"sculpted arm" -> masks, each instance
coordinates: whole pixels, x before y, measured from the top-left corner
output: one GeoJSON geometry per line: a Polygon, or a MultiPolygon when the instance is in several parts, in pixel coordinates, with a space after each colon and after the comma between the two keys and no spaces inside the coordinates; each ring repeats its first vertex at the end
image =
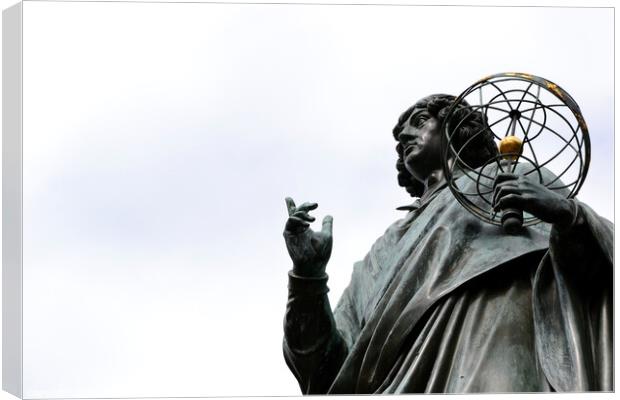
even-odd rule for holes
{"type": "MultiPolygon", "coordinates": [[[[610,263],[612,262],[613,244],[613,225],[605,219],[600,217],[586,205],[574,199],[566,199],[559,194],[534,181],[523,176],[512,174],[499,174],[495,182],[494,205],[496,211],[507,208],[515,208],[529,213],[552,225],[552,229],[550,241],[550,249],[554,256],[564,263],[577,264],[578,260],[591,261],[592,253],[597,252],[610,263]]],[[[590,271],[586,273],[608,273],[612,271],[590,271]]]]}
{"type": "Polygon", "coordinates": [[[613,391],[613,224],[598,215],[586,205],[574,199],[565,199],[537,183],[529,182],[522,178],[514,177],[496,185],[502,189],[495,189],[497,208],[512,207],[526,211],[552,224],[549,242],[549,250],[538,267],[534,278],[532,300],[536,330],[536,346],[541,366],[553,388],[558,391],[613,391]]]}
{"type": "Polygon", "coordinates": [[[284,236],[287,248],[293,262],[293,268],[289,273],[289,291],[287,307],[284,322],[284,334],[283,349],[286,362],[297,379],[304,394],[319,394],[327,392],[347,354],[347,347],[336,326],[328,297],[327,278],[325,269],[331,253],[332,243],[332,216],[325,216],[321,231],[315,232],[308,225],[315,220],[307,213],[317,208],[317,203],[305,203],[297,207],[291,198],[286,199],[289,216],[284,231],[284,236]]]}

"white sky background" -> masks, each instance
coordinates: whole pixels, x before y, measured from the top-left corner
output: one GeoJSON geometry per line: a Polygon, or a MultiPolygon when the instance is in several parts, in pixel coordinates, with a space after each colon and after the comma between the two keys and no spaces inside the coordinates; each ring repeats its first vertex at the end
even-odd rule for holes
{"type": "Polygon", "coordinates": [[[396,182],[395,155],[391,130],[399,114],[420,97],[437,91],[457,94],[484,75],[506,71],[529,72],[556,81],[578,101],[590,129],[593,155],[589,175],[579,197],[606,218],[613,219],[613,11],[602,9],[171,4],[25,2],[24,19],[24,397],[77,397],[241,395],[297,395],[298,386],[282,360],[281,341],[289,261],[281,234],[286,215],[284,196],[319,202],[318,221],[328,212],[334,216],[334,249],[329,268],[332,306],[348,282],[353,262],[363,257],[375,239],[401,214],[393,208],[411,201],[396,182]]]}

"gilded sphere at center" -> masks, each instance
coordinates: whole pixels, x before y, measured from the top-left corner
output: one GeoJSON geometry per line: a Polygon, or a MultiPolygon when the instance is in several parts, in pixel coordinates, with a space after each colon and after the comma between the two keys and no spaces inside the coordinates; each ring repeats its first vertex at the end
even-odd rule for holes
{"type": "Polygon", "coordinates": [[[522,149],[522,140],[515,136],[506,136],[500,141],[499,146],[499,152],[502,154],[507,154],[511,153],[516,154],[520,154],[522,149]]]}

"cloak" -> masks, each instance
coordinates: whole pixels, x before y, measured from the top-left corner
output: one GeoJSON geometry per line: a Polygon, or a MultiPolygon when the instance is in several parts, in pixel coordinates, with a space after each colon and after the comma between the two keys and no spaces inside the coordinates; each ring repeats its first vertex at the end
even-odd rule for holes
{"type": "Polygon", "coordinates": [[[286,361],[305,394],[328,393],[350,394],[432,392],[611,391],[613,382],[612,347],[613,225],[582,203],[572,200],[576,213],[572,225],[565,230],[543,223],[525,228],[518,234],[508,236],[500,227],[482,222],[461,207],[444,183],[435,187],[432,195],[387,229],[363,260],[354,265],[351,281],[332,314],[327,295],[327,277],[310,279],[289,274],[289,298],[284,324],[284,353],[286,361]]]}

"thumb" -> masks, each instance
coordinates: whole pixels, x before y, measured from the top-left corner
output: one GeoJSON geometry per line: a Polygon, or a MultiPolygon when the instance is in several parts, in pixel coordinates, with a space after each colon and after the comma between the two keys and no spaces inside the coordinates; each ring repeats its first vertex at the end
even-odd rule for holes
{"type": "Polygon", "coordinates": [[[288,215],[291,216],[295,210],[296,206],[294,201],[291,197],[287,197],[286,196],[285,201],[287,207],[288,215]]]}
{"type": "Polygon", "coordinates": [[[333,217],[329,215],[328,215],[323,218],[322,225],[322,232],[329,235],[330,236],[332,235],[333,221],[333,217]]]}

